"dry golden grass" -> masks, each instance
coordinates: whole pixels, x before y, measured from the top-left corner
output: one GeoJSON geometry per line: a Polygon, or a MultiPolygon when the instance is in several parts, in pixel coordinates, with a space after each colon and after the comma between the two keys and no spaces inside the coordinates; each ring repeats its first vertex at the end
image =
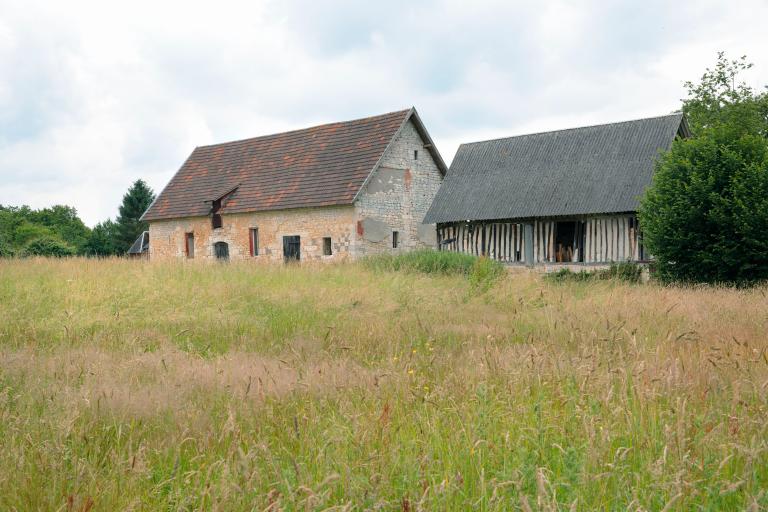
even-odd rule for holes
{"type": "Polygon", "coordinates": [[[484,293],[460,277],[370,271],[358,265],[283,268],[248,265],[164,264],[114,260],[0,260],[0,510],[145,510],[168,509],[255,510],[305,509],[502,510],[616,510],[767,509],[768,501],[768,289],[678,288],[605,282],[554,284],[528,273],[509,274],[484,293]]]}

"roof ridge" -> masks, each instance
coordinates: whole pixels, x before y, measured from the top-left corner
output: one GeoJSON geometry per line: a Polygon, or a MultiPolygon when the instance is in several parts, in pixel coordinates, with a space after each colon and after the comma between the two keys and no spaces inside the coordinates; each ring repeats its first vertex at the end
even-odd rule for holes
{"type": "Polygon", "coordinates": [[[674,113],[633,119],[606,123],[600,123],[588,125],[546,131],[542,131],[503,137],[499,137],[464,143],[460,144],[460,146],[465,146],[490,142],[513,139],[517,138],[557,133],[592,128],[612,126],[668,117],[683,117],[683,111],[675,112],[674,113]]]}
{"type": "Polygon", "coordinates": [[[323,123],[321,124],[279,132],[240,139],[198,146],[194,149],[207,148],[249,142],[255,140],[278,136],[298,133],[334,125],[341,125],[367,121],[379,118],[382,118],[399,114],[403,116],[411,112],[412,107],[407,109],[399,110],[376,115],[348,120],[323,123]]]}

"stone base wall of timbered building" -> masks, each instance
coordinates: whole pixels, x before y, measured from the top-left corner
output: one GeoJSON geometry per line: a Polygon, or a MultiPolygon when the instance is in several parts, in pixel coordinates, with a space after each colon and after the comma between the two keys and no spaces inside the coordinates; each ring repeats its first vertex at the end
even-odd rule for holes
{"type": "Polygon", "coordinates": [[[643,247],[637,217],[631,214],[585,217],[574,219],[534,219],[526,222],[508,221],[464,222],[438,225],[437,232],[440,249],[485,256],[507,263],[543,264],[566,263],[600,264],[625,261],[644,261],[649,258],[643,247]],[[556,245],[558,223],[575,222],[576,237],[569,253],[556,245]],[[526,239],[532,242],[532,262],[526,261],[526,239]],[[530,232],[526,236],[526,223],[530,232]]]}

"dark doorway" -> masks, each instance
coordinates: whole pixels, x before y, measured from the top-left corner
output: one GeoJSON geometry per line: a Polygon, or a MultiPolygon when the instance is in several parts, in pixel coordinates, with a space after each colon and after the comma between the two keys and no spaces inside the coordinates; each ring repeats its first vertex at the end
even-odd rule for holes
{"type": "Polygon", "coordinates": [[[228,244],[224,242],[215,242],[214,247],[215,257],[220,260],[228,260],[229,258],[228,244]]]}
{"type": "Polygon", "coordinates": [[[575,260],[574,255],[578,255],[577,251],[578,249],[577,235],[579,232],[579,223],[574,221],[569,222],[557,222],[555,233],[555,262],[572,262],[575,260]]]}
{"type": "Polygon", "coordinates": [[[283,236],[283,246],[284,258],[285,262],[298,261],[300,260],[300,236],[283,236]]]}

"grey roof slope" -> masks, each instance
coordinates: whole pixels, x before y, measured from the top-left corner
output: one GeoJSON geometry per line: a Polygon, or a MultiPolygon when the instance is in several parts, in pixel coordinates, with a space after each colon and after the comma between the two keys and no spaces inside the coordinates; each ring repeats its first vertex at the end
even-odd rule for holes
{"type": "Polygon", "coordinates": [[[579,215],[636,211],[638,206],[638,198],[651,182],[655,161],[661,151],[669,148],[676,135],[689,136],[688,128],[682,113],[658,117],[498,139],[461,145],[425,218],[425,223],[579,215]]]}

